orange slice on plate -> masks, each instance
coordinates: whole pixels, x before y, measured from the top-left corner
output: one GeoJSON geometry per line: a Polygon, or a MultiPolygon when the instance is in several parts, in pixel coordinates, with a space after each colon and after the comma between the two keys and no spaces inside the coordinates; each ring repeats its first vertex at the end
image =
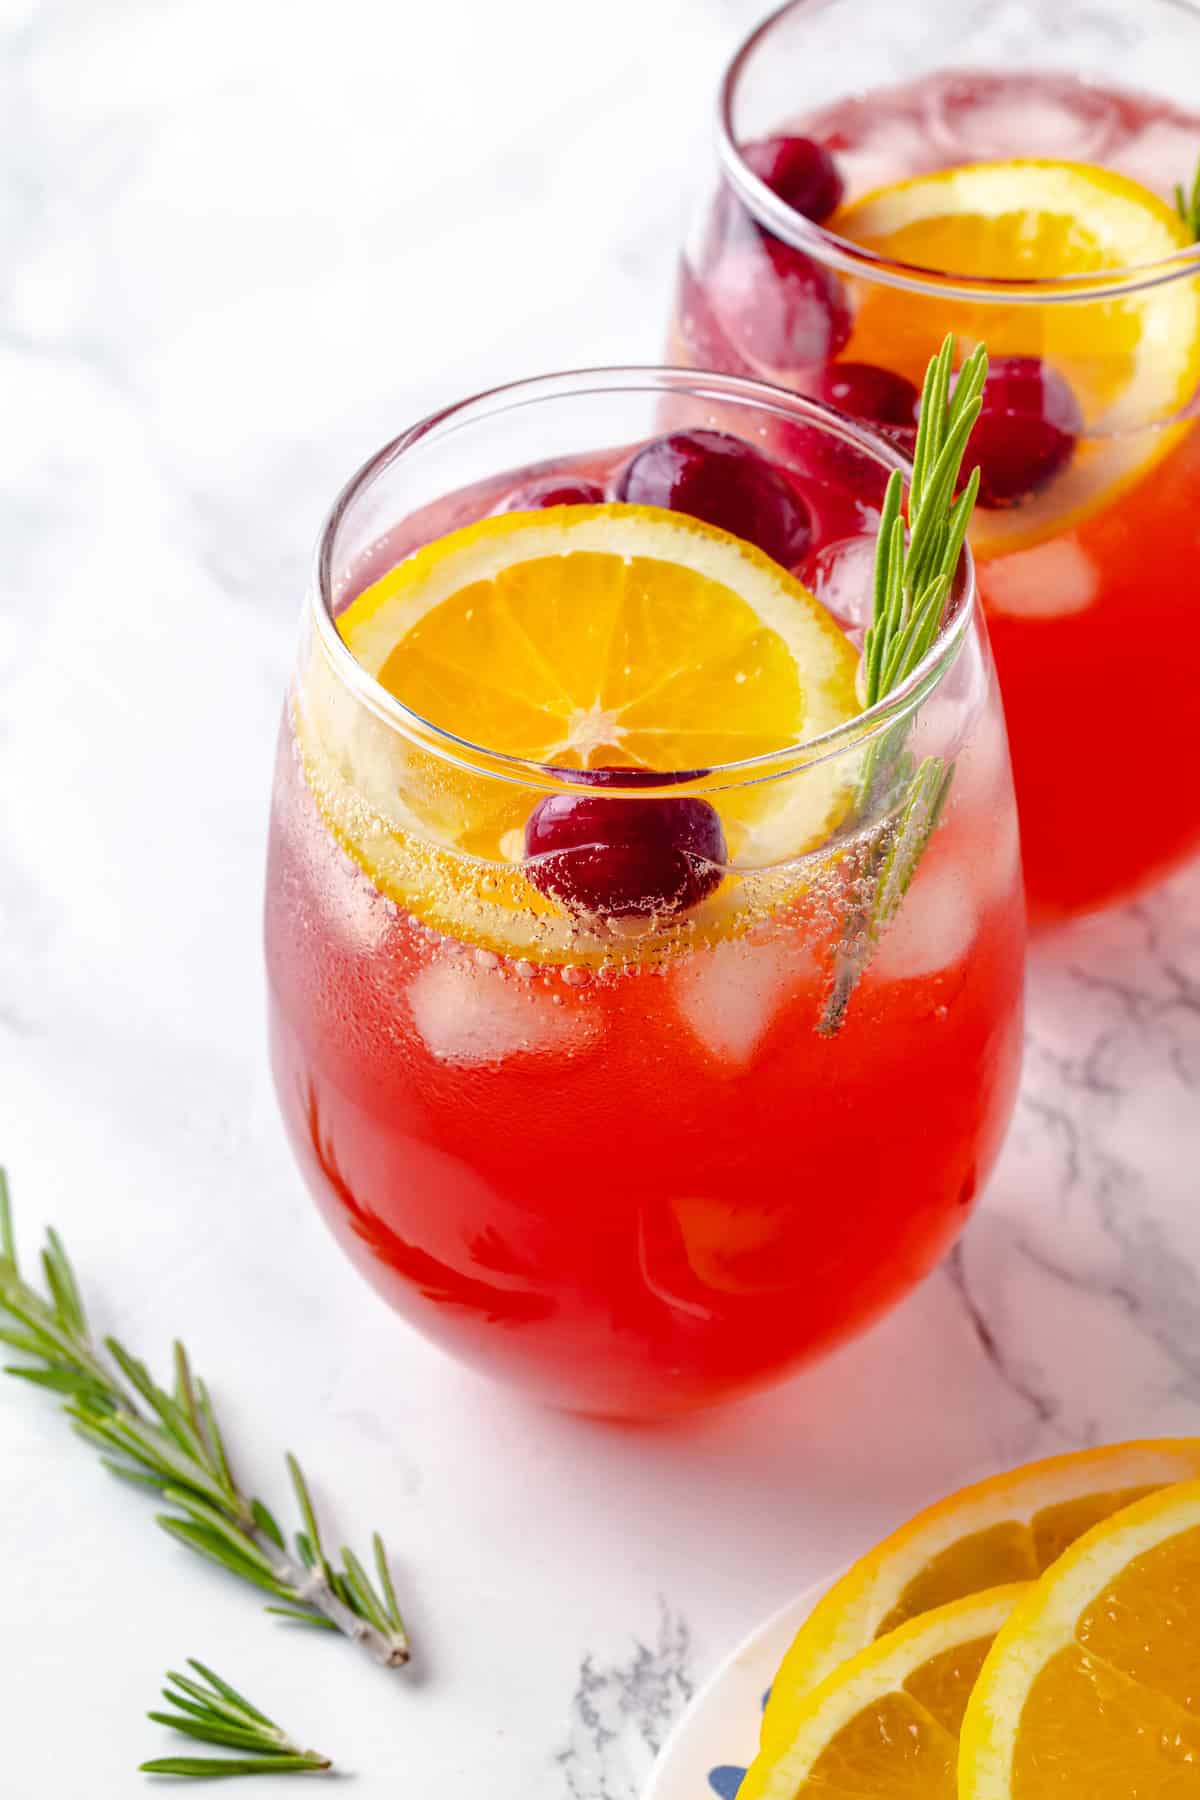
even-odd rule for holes
{"type": "Polygon", "coordinates": [[[788,1708],[785,1730],[759,1753],[738,1792],[741,1800],[955,1800],[959,1727],[978,1674],[996,1636],[1027,1590],[1018,1583],[968,1597],[927,1613],[892,1632],[843,1664],[811,1693],[788,1708]]]}
{"type": "Polygon", "coordinates": [[[955,1598],[1000,1584],[1037,1577],[1079,1535],[1149,1491],[1200,1476],[1200,1438],[1123,1443],[1038,1462],[966,1488],[917,1515],[852,1566],[819,1603],[794,1640],[775,1678],[761,1727],[764,1747],[787,1733],[793,1707],[846,1659],[904,1622],[955,1598]]]}

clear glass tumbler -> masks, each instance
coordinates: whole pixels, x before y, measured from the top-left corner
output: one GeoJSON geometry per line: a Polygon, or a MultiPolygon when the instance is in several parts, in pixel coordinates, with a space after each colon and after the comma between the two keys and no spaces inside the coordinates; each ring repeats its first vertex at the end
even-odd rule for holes
{"type": "Polygon", "coordinates": [[[669,531],[681,516],[608,503],[632,457],[668,426],[721,430],[770,453],[791,492],[793,458],[824,454],[827,503],[860,538],[842,566],[841,609],[813,627],[853,686],[876,505],[898,454],[889,443],[807,401],[747,380],[664,369],[549,376],[471,399],[409,428],[353,477],[325,523],[279,744],[265,905],[271,1041],[278,1095],[294,1150],[325,1217],[358,1266],[401,1313],[454,1354],[562,1406],[607,1416],[656,1417],[728,1397],[775,1379],[864,1326],[921,1280],[964,1223],[997,1151],[1013,1101],[1019,1059],[1024,927],[1019,848],[1005,731],[967,552],[938,639],[916,674],[884,702],[822,730],[808,673],[806,727],[782,743],[758,728],[795,667],[782,656],[793,598],[770,626],[738,611],[716,577],[731,568],[768,596],[785,571],[721,532],[697,539],[703,572],[678,608],[661,570],[626,557],[614,600],[611,562],[587,552],[614,531],[669,531]],[[584,533],[554,598],[533,623],[519,587],[495,616],[482,563],[517,532],[584,533]],[[954,772],[943,809],[910,868],[911,797],[904,773],[927,758],[954,772]],[[553,755],[533,756],[543,699],[576,682],[553,755]],[[628,890],[667,845],[662,904],[629,905],[628,890]],[[533,816],[584,823],[568,845],[531,835],[533,816]],[[398,698],[392,638],[400,631],[417,697],[398,698]],[[484,703],[510,705],[514,736],[495,742],[484,703]],[[750,619],[750,634],[723,664],[711,642],[750,619]],[[445,576],[450,554],[466,557],[476,585],[445,576]]]}

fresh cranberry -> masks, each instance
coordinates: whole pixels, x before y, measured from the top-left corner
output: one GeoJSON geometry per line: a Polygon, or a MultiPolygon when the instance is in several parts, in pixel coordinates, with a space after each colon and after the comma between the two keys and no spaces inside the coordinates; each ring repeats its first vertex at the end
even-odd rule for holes
{"type": "Polygon", "coordinates": [[[803,555],[812,534],[808,511],[790,484],[763,455],[735,435],[707,429],[678,431],[648,442],[618,474],[615,491],[616,499],[683,512],[727,531],[757,546],[783,565],[791,566],[803,555]]]}
{"type": "Polygon", "coordinates": [[[707,301],[722,331],[740,353],[760,367],[790,373],[817,368],[835,357],[848,341],[853,321],[846,290],[836,274],[822,263],[758,227],[739,206],[742,218],[727,230],[720,255],[715,258],[707,277],[707,301]]]}
{"type": "Polygon", "coordinates": [[[811,520],[810,553],[825,544],[875,529],[884,498],[889,472],[874,456],[833,435],[831,430],[819,425],[783,418],[770,421],[765,429],[765,448],[798,494],[811,520]]]}
{"type": "MultiPolygon", "coordinates": [[[[645,798],[554,794],[539,803],[527,822],[525,832],[526,874],[535,887],[575,912],[616,916],[686,911],[718,886],[727,853],[720,817],[708,801],[692,796],[645,798]]],[[[575,772],[575,779],[594,785],[640,786],[682,779],[650,771],[613,767],[575,772]]]]}
{"type": "Polygon", "coordinates": [[[864,533],[872,533],[876,530],[886,489],[887,472],[878,464],[861,456],[846,447],[844,464],[827,480],[797,478],[800,489],[813,521],[813,547],[819,547],[864,533]]]}
{"type": "Polygon", "coordinates": [[[902,375],[877,365],[847,360],[831,363],[819,372],[813,385],[814,397],[863,422],[882,429],[902,441],[915,434],[920,395],[914,384],[902,375]]]}
{"type": "Polygon", "coordinates": [[[1013,506],[1039,492],[1059,474],[1071,458],[1084,421],[1076,396],[1064,377],[1036,356],[1014,356],[994,359],[984,387],[982,411],[968,442],[963,465],[968,471],[977,463],[981,470],[980,504],[990,510],[1013,506]]]}
{"type": "Polygon", "coordinates": [[[756,176],[793,210],[819,224],[839,206],[845,187],[834,160],[824,145],[804,136],[774,136],[748,144],[742,147],[742,157],[756,176]]]}
{"type": "Polygon", "coordinates": [[[569,477],[551,475],[532,480],[517,490],[504,501],[502,510],[506,512],[540,509],[565,505],[583,505],[602,503],[606,498],[604,488],[598,483],[585,478],[573,479],[569,477]]]}

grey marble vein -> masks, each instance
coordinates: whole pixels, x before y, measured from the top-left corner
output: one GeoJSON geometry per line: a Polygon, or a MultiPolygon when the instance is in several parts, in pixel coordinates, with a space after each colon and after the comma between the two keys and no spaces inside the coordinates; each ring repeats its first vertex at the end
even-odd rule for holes
{"type": "Polygon", "coordinates": [[[686,1620],[661,1601],[657,1633],[652,1643],[637,1642],[628,1656],[608,1663],[590,1654],[583,1659],[571,1708],[569,1743],[557,1756],[570,1800],[637,1800],[652,1761],[693,1693],[691,1636],[686,1620]]]}

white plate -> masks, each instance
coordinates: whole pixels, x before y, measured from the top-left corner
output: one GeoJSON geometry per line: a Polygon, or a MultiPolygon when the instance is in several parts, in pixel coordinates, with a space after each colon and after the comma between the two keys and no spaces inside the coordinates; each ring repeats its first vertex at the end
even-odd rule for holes
{"type": "Polygon", "coordinates": [[[761,1712],[772,1678],[793,1637],[829,1584],[826,1580],[805,1591],[752,1632],[697,1694],[664,1745],[656,1761],[642,1800],[733,1800],[748,1765],[757,1750],[761,1712]]]}

